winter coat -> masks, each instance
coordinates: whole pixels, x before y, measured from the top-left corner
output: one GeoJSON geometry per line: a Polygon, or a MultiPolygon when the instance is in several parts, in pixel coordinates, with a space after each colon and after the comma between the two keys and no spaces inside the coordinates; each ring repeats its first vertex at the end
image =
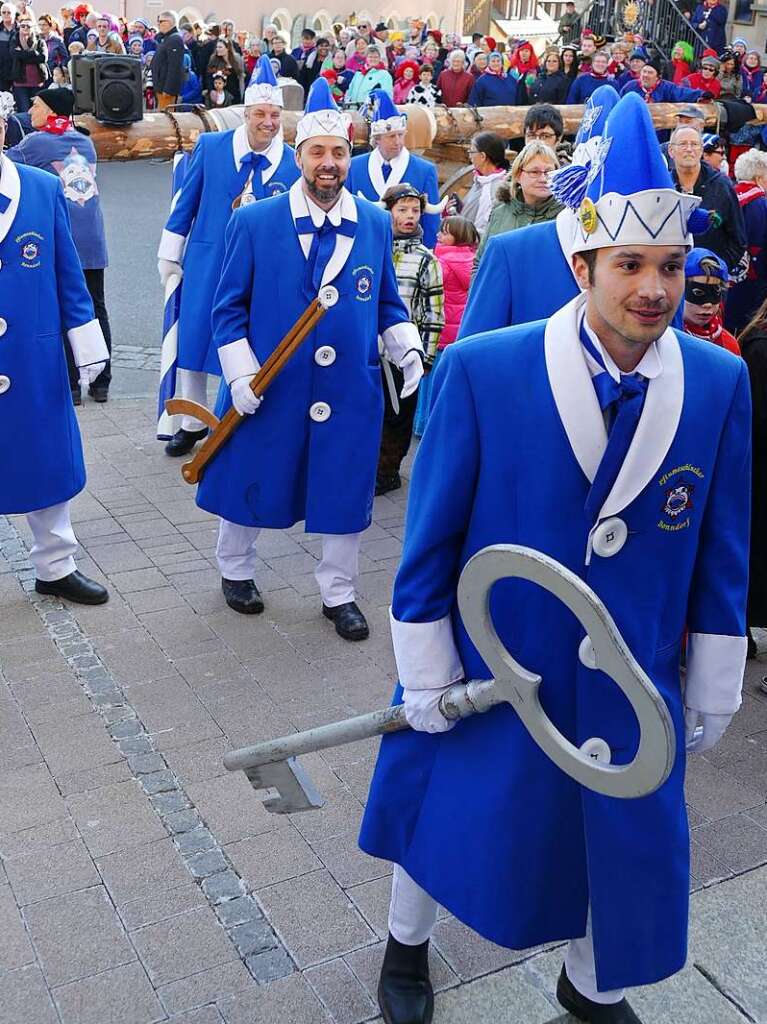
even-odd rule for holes
{"type": "Polygon", "coordinates": [[[543,102],[558,105],[567,103],[567,97],[571,84],[571,79],[560,70],[552,74],[540,70],[532,84],[526,87],[527,97],[527,102],[531,104],[543,102]]]}
{"type": "Polygon", "coordinates": [[[767,323],[756,329],[741,341],[741,355],[746,364],[750,378],[752,407],[752,471],[750,564],[747,621],[750,626],[762,626],[767,624],[767,323]]]}
{"type": "Polygon", "coordinates": [[[442,268],[444,293],[444,313],[445,323],[437,346],[437,350],[442,350],[456,339],[462,316],[468,297],[475,251],[472,246],[445,245],[437,243],[434,252],[442,268]]]}
{"type": "Polygon", "coordinates": [[[722,82],[717,78],[704,78],[701,71],[697,71],[683,78],[681,85],[687,88],[703,90],[710,92],[715,99],[718,98],[722,90],[722,82]]]}
{"type": "Polygon", "coordinates": [[[51,73],[47,63],[47,47],[41,36],[36,39],[32,47],[22,47],[17,34],[11,46],[12,70],[12,79],[14,83],[24,84],[27,65],[31,63],[39,66],[42,87],[46,85],[50,79],[51,73]]]}
{"type": "Polygon", "coordinates": [[[763,95],[765,90],[764,81],[764,70],[759,68],[752,70],[741,66],[742,92],[742,98],[755,103],[763,102],[763,95]]]}
{"type": "Polygon", "coordinates": [[[47,50],[47,61],[48,65],[51,70],[55,67],[66,67],[69,61],[69,54],[62,38],[52,33],[45,42],[47,50]]]}
{"type": "Polygon", "coordinates": [[[615,83],[606,76],[597,76],[590,73],[586,73],[578,76],[573,82],[568,93],[566,102],[569,104],[585,104],[591,95],[601,86],[608,85],[615,88],[615,83]]]}
{"type": "MultiPolygon", "coordinates": [[[[692,193],[702,197],[701,209],[718,211],[722,221],[719,227],[712,226],[702,233],[694,234],[694,244],[712,250],[726,262],[731,272],[736,268],[747,247],[744,219],[734,190],[728,179],[705,163],[701,163],[700,173],[692,193]]],[[[676,181],[676,173],[672,168],[672,175],[676,181]]]]}
{"type": "Polygon", "coordinates": [[[152,63],[153,86],[156,93],[162,93],[173,96],[181,95],[184,79],[184,44],[178,30],[174,29],[167,33],[160,33],[155,37],[158,44],[152,63]]]}
{"type": "Polygon", "coordinates": [[[485,72],[476,80],[469,97],[469,104],[476,107],[489,106],[517,106],[517,98],[518,82],[513,76],[501,76],[485,72]]]}
{"type": "Polygon", "coordinates": [[[749,259],[747,273],[744,280],[733,283],[727,293],[725,318],[727,328],[736,334],[743,329],[755,314],[767,295],[767,198],[760,187],[753,182],[740,182],[736,187],[743,218],[749,259]]]}
{"type": "Polygon", "coordinates": [[[699,2],[691,18],[692,27],[702,35],[710,48],[714,49],[717,54],[721,54],[726,46],[726,37],[725,28],[728,16],[728,5],[717,4],[713,7],[708,7],[699,2]]]}
{"type": "Polygon", "coordinates": [[[440,75],[436,83],[442,94],[445,105],[449,107],[466,104],[476,79],[467,70],[457,74],[449,69],[444,69],[440,75]]]}
{"type": "Polygon", "coordinates": [[[356,105],[365,103],[373,89],[379,89],[391,96],[393,92],[393,82],[390,73],[382,68],[375,68],[365,72],[357,72],[352,80],[346,93],[346,105],[356,105]]]}
{"type": "Polygon", "coordinates": [[[562,205],[552,196],[544,202],[535,206],[526,204],[519,193],[512,196],[510,185],[499,187],[497,194],[498,203],[492,211],[488,225],[477,253],[476,262],[478,264],[489,239],[495,235],[510,231],[530,225],[553,220],[562,209],[562,205]]]}

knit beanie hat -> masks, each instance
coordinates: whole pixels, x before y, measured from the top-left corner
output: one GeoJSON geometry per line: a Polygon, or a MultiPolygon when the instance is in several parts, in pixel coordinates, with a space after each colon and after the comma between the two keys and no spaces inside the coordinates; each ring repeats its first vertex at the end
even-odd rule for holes
{"type": "Polygon", "coordinates": [[[70,89],[45,89],[37,93],[38,98],[50,108],[54,114],[60,116],[71,117],[74,109],[74,105],[75,101],[73,92],[70,89]]]}

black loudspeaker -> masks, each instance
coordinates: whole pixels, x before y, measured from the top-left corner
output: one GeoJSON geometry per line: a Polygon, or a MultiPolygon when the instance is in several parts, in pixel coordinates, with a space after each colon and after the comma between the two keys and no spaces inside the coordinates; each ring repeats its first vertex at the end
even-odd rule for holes
{"type": "Polygon", "coordinates": [[[124,124],[141,120],[143,116],[143,95],[141,62],[139,58],[98,53],[78,55],[71,60],[71,78],[75,99],[75,113],[92,113],[98,120],[111,124],[124,124]]]}
{"type": "Polygon", "coordinates": [[[94,114],[97,119],[112,124],[122,124],[138,121],[143,118],[143,95],[141,62],[139,58],[120,55],[105,55],[94,64],[94,114]]]}

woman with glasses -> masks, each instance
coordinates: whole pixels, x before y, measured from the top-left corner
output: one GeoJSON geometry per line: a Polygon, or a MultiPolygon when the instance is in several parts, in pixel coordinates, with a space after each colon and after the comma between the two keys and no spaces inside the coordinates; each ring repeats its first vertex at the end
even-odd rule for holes
{"type": "Polygon", "coordinates": [[[725,145],[723,138],[718,135],[708,134],[704,134],[702,138],[703,144],[703,161],[715,170],[725,175],[729,175],[729,169],[725,145]]]}
{"type": "Polygon", "coordinates": [[[38,23],[40,34],[45,42],[47,50],[47,64],[51,71],[56,67],[66,67],[70,59],[57,23],[49,13],[39,15],[38,23]]]}
{"type": "Polygon", "coordinates": [[[47,63],[47,48],[43,39],[38,33],[31,18],[28,14],[19,18],[17,25],[17,36],[11,48],[13,91],[17,111],[23,113],[29,110],[33,99],[37,94],[50,80],[50,70],[47,63]]]}
{"type": "Polygon", "coordinates": [[[562,209],[561,204],[551,195],[550,176],[559,166],[556,154],[550,147],[539,141],[533,141],[526,145],[512,163],[508,181],[499,187],[496,194],[497,204],[492,212],[478,252],[475,266],[477,266],[489,238],[494,235],[513,230],[532,224],[553,220],[562,209]]]}
{"type": "Polygon", "coordinates": [[[571,81],[563,72],[561,59],[559,53],[555,50],[549,50],[544,56],[543,61],[532,84],[523,88],[526,95],[525,103],[547,102],[553,104],[565,104],[571,81]]]}
{"type": "Polygon", "coordinates": [[[469,155],[474,171],[473,183],[465,198],[461,212],[462,216],[471,222],[481,236],[487,226],[496,198],[497,189],[502,185],[509,167],[506,157],[506,143],[502,137],[492,132],[484,131],[476,134],[472,139],[469,150],[469,155]]]}

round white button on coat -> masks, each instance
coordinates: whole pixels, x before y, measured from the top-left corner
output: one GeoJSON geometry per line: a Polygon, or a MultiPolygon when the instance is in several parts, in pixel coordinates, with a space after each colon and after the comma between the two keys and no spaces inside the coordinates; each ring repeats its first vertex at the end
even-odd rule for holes
{"type": "Polygon", "coordinates": [[[332,285],[326,285],[320,289],[318,297],[321,303],[325,308],[329,308],[335,305],[340,297],[337,288],[332,285]]]}
{"type": "Polygon", "coordinates": [[[0,317],[0,337],[6,333],[8,325],[6,320],[0,317]]]}
{"type": "Polygon", "coordinates": [[[0,395],[4,394],[11,388],[11,384],[10,378],[4,375],[0,375],[0,395]]]}
{"type": "Polygon", "coordinates": [[[319,423],[324,422],[330,418],[331,412],[330,406],[324,402],[316,402],[310,407],[309,414],[311,419],[315,422],[319,423]]]}
{"type": "Polygon", "coordinates": [[[612,517],[599,524],[595,529],[592,536],[592,548],[594,553],[602,557],[610,557],[616,554],[624,547],[628,534],[628,529],[624,521],[616,517],[612,517]]]}
{"type": "Polygon", "coordinates": [[[599,763],[605,763],[609,764],[611,761],[611,751],[608,744],[602,739],[598,737],[594,737],[584,742],[580,748],[581,752],[599,763]]]}
{"type": "Polygon", "coordinates": [[[320,366],[326,367],[332,365],[336,359],[336,351],[332,346],[326,345],[317,349],[314,358],[316,363],[320,366]]]}
{"type": "Polygon", "coordinates": [[[584,666],[591,669],[596,669],[596,658],[593,646],[588,635],[580,642],[578,653],[579,659],[584,666]]]}

